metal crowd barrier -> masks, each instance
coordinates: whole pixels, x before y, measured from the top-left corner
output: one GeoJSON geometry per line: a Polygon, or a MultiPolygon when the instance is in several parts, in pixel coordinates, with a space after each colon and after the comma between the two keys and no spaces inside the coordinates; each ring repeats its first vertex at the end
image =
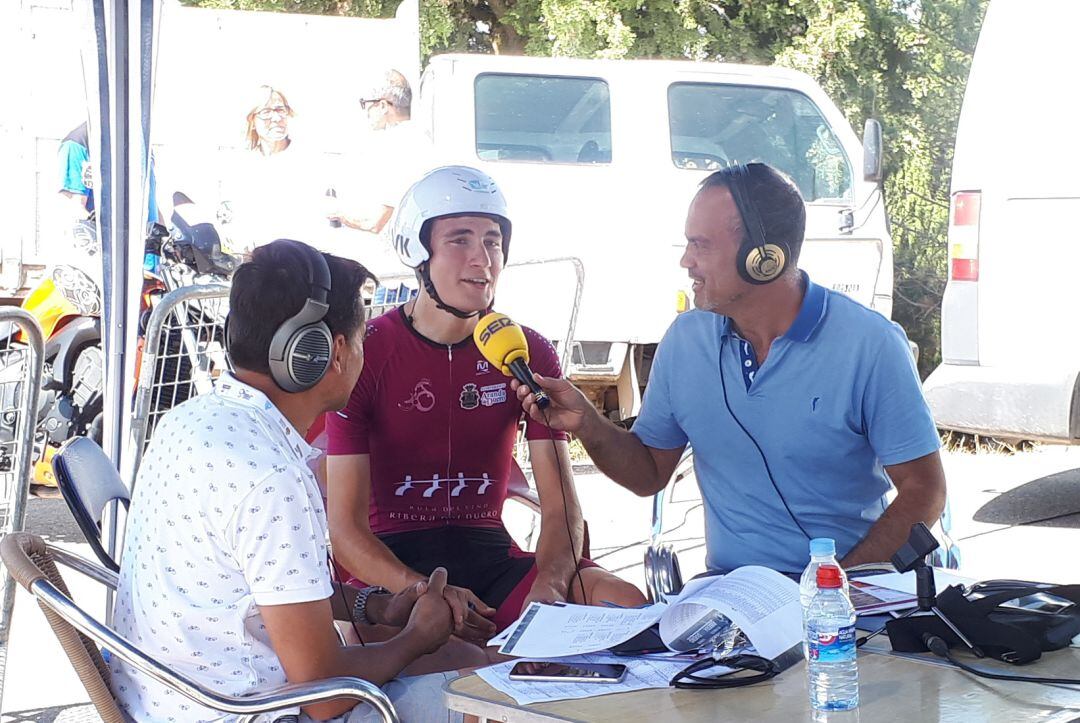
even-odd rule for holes
{"type": "MultiPolygon", "coordinates": [[[[23,309],[13,306],[1,306],[0,311],[0,487],[0,535],[23,530],[34,454],[34,443],[44,351],[43,333],[35,318],[23,309]]],[[[2,708],[3,689],[16,584],[5,567],[2,571],[3,591],[0,612],[0,708],[2,708]]]]}
{"type": "Polygon", "coordinates": [[[170,292],[159,301],[150,316],[145,332],[136,390],[131,432],[132,453],[130,466],[125,477],[131,483],[146,448],[162,415],[188,398],[208,391],[219,373],[230,368],[225,349],[225,320],[228,309],[229,286],[221,284],[182,287],[170,292]]]}

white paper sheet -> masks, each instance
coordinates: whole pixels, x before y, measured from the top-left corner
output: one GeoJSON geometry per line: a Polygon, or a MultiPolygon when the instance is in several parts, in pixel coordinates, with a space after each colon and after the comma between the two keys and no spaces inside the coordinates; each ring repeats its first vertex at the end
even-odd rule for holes
{"type": "Polygon", "coordinates": [[[664,604],[632,609],[573,605],[547,605],[534,602],[514,625],[514,629],[500,648],[499,653],[521,657],[547,658],[595,652],[609,648],[630,639],[656,622],[667,608],[664,604]]]}
{"type": "Polygon", "coordinates": [[[508,640],[515,630],[517,626],[517,621],[514,622],[487,642],[487,646],[500,646],[508,640]]]}
{"type": "MultiPolygon", "coordinates": [[[[917,595],[915,571],[903,573],[890,573],[868,576],[860,579],[878,586],[906,593],[910,595],[917,595]]],[[[933,568],[936,589],[940,592],[950,585],[959,584],[967,586],[975,582],[975,580],[958,575],[951,571],[938,568],[933,568]]]]}
{"type": "MultiPolygon", "coordinates": [[[[667,688],[671,679],[688,665],[688,661],[682,660],[674,661],[616,656],[608,654],[588,654],[557,659],[569,663],[588,663],[621,664],[627,666],[627,675],[621,683],[574,683],[509,680],[509,673],[514,664],[521,661],[510,661],[478,670],[477,674],[486,682],[512,698],[520,705],[556,700],[575,699],[650,688],[667,688]]],[[[709,675],[719,674],[729,669],[717,667],[709,670],[709,675]]]]}
{"type": "Polygon", "coordinates": [[[797,583],[770,569],[756,566],[746,566],[738,569],[723,577],[708,578],[681,594],[661,621],[660,634],[665,643],[674,649],[686,649],[687,632],[708,621],[714,610],[723,614],[742,630],[761,656],[775,658],[800,642],[802,638],[802,614],[797,583]]]}

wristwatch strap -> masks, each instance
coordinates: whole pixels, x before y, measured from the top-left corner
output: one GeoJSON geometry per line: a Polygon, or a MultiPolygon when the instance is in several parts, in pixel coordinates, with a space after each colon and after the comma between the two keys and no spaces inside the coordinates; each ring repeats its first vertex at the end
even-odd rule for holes
{"type": "Polygon", "coordinates": [[[366,606],[368,597],[373,594],[389,594],[389,590],[380,586],[370,586],[361,589],[357,594],[352,611],[352,616],[355,623],[373,625],[374,623],[367,618],[366,611],[366,606]]]}

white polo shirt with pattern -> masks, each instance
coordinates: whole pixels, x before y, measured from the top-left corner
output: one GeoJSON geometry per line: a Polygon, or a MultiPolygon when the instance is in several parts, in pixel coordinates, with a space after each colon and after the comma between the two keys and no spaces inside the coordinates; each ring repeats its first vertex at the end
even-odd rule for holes
{"type": "MultiPolygon", "coordinates": [[[[221,694],[244,695],[288,682],[262,621],[258,606],[311,602],[333,594],[327,567],[327,526],[322,500],[309,462],[317,454],[263,393],[224,374],[211,392],[186,401],[162,417],[139,469],[128,519],[114,614],[116,631],[169,668],[221,694]]],[[[136,721],[194,721],[231,719],[194,703],[113,658],[111,686],[123,709],[136,721]]]]}

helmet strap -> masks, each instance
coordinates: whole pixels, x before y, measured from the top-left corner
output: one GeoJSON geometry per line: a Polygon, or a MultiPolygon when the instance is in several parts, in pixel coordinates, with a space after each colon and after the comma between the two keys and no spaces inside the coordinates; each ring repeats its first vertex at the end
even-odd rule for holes
{"type": "Polygon", "coordinates": [[[468,319],[474,317],[479,316],[481,312],[466,312],[446,304],[442,301],[435,288],[430,276],[428,262],[423,262],[417,269],[417,274],[422,282],[427,293],[435,303],[436,308],[447,312],[460,319],[468,319]]]}

